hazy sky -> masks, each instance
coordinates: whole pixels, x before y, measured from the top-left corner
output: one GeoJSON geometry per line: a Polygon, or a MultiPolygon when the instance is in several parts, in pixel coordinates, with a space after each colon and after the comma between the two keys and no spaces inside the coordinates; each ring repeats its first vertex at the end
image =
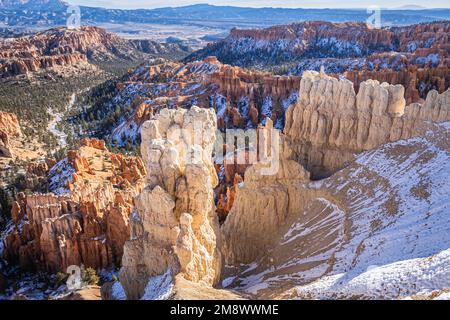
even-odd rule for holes
{"type": "Polygon", "coordinates": [[[298,0],[284,0],[280,1],[272,0],[205,0],[201,1],[191,0],[105,0],[67,0],[72,4],[77,4],[90,6],[114,8],[152,8],[170,6],[179,6],[200,3],[206,3],[218,5],[248,6],[251,7],[262,7],[266,6],[275,7],[306,8],[365,8],[372,5],[377,5],[381,7],[400,7],[406,5],[418,5],[431,8],[446,8],[450,7],[450,0],[429,0],[425,1],[407,0],[342,0],[338,1],[326,0],[308,0],[304,1],[298,0]]]}

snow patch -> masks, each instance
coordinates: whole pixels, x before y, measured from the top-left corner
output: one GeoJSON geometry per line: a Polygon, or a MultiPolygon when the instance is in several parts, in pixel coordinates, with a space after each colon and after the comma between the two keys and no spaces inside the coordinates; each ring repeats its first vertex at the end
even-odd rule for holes
{"type": "Polygon", "coordinates": [[[174,284],[174,280],[173,278],[171,269],[169,268],[164,274],[150,278],[145,289],[144,294],[141,300],[165,300],[170,298],[174,284]]]}

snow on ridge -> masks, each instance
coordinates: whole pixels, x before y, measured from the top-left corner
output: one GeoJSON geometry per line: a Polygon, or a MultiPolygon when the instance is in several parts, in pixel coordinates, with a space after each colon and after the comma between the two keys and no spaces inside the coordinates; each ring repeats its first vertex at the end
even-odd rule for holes
{"type": "Polygon", "coordinates": [[[124,289],[119,281],[116,281],[112,286],[111,293],[113,301],[114,300],[127,300],[127,297],[125,293],[124,289]]]}
{"type": "Polygon", "coordinates": [[[150,278],[144,291],[144,294],[141,300],[165,300],[169,299],[172,294],[172,290],[174,285],[174,281],[171,269],[169,268],[164,274],[150,278]]]}
{"type": "Polygon", "coordinates": [[[67,158],[65,158],[54,166],[49,172],[49,190],[53,193],[57,195],[61,195],[69,193],[71,191],[67,188],[68,184],[72,182],[73,178],[73,174],[75,173],[75,169],[71,166],[67,158]]]}
{"type": "MultiPolygon", "coordinates": [[[[389,184],[389,189],[376,191],[371,199],[369,195],[360,198],[365,201],[353,204],[353,226],[360,229],[360,234],[354,234],[352,239],[336,256],[340,263],[335,264],[333,273],[308,286],[299,288],[301,295],[315,293],[314,297],[320,298],[331,297],[335,294],[342,293],[348,297],[354,295],[362,295],[366,290],[366,297],[379,298],[395,298],[399,295],[414,293],[419,289],[437,289],[450,285],[450,182],[447,177],[450,172],[450,154],[445,150],[441,149],[425,138],[417,137],[388,144],[376,150],[366,152],[359,156],[356,161],[366,172],[381,177],[389,184]],[[397,212],[390,216],[385,211],[384,206],[394,194],[397,200],[397,212]],[[372,221],[380,221],[379,229],[363,231],[372,221]],[[371,281],[377,286],[384,284],[381,293],[371,286],[371,281]],[[352,262],[356,246],[363,249],[352,262]],[[404,280],[403,285],[389,274],[397,275],[404,280]],[[374,266],[378,273],[368,272],[367,269],[374,266]],[[435,280],[427,279],[437,273],[435,280]],[[448,271],[439,274],[444,269],[448,271]],[[399,287],[396,292],[395,286],[399,287]]],[[[357,180],[365,171],[354,172],[351,178],[357,180]]]]}
{"type": "Polygon", "coordinates": [[[305,226],[311,221],[302,219],[302,221],[294,224],[287,232],[284,236],[283,241],[279,244],[285,245],[290,243],[318,229],[324,228],[330,225],[331,223],[336,222],[336,224],[329,233],[336,232],[340,233],[340,239],[342,236],[342,230],[340,230],[341,225],[341,221],[344,217],[345,214],[338,206],[323,198],[316,198],[317,202],[320,202],[323,206],[322,210],[315,216],[311,218],[314,220],[328,209],[331,209],[331,213],[326,215],[322,220],[316,221],[312,227],[305,226]]]}
{"type": "Polygon", "coordinates": [[[294,288],[299,298],[332,299],[352,298],[393,299],[415,294],[419,291],[428,290],[438,290],[450,286],[450,248],[430,257],[398,261],[391,264],[380,266],[373,266],[365,272],[354,277],[348,274],[339,274],[325,277],[320,280],[305,286],[294,288]]]}

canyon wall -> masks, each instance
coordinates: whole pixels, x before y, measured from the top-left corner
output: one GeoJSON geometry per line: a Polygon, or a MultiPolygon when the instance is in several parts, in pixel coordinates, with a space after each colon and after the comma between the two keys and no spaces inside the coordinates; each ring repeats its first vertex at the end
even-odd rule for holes
{"type": "Polygon", "coordinates": [[[409,104],[417,102],[423,103],[427,96],[428,92],[435,90],[442,94],[449,86],[450,80],[450,75],[448,67],[426,68],[419,68],[416,66],[411,66],[398,71],[390,69],[383,69],[374,71],[366,70],[350,70],[345,72],[344,75],[347,79],[354,83],[355,91],[358,92],[360,83],[370,79],[395,85],[400,84],[405,87],[405,95],[406,103],[409,104]]]}
{"type": "MultiPolygon", "coordinates": [[[[222,250],[226,265],[232,265],[243,263],[250,263],[264,254],[273,242],[273,237],[285,223],[291,213],[298,209],[301,204],[301,197],[291,194],[297,183],[307,183],[310,179],[310,174],[302,166],[293,160],[294,155],[280,132],[273,128],[273,124],[269,119],[265,127],[272,136],[262,145],[264,149],[271,150],[275,139],[279,139],[280,144],[277,173],[265,174],[263,169],[268,167],[263,163],[254,164],[246,170],[243,183],[237,184],[234,188],[234,203],[221,229],[223,233],[223,241],[222,250]]],[[[259,153],[268,155],[267,151],[261,149],[259,153]]]]}
{"type": "Polygon", "coordinates": [[[22,37],[12,40],[6,40],[0,41],[0,76],[4,78],[19,75],[36,72],[53,68],[58,68],[78,66],[88,66],[87,55],[88,51],[98,49],[109,41],[116,40],[111,35],[105,32],[99,32],[102,29],[86,27],[79,31],[76,30],[54,29],[31,36],[22,37]]]}
{"type": "Polygon", "coordinates": [[[21,129],[16,115],[10,113],[2,112],[0,110],[0,157],[10,158],[14,156],[11,144],[11,139],[19,137],[22,135],[21,129]]]}
{"type": "Polygon", "coordinates": [[[142,155],[148,171],[145,188],[136,199],[136,211],[131,218],[132,228],[131,239],[125,243],[124,252],[120,274],[120,281],[129,299],[139,299],[147,292],[146,288],[162,277],[170,282],[178,275],[189,281],[211,286],[216,283],[220,275],[221,261],[218,245],[218,220],[215,213],[213,189],[218,183],[211,157],[215,140],[217,120],[213,110],[193,107],[188,110],[182,109],[171,110],[165,109],[142,126],[142,155]]]}

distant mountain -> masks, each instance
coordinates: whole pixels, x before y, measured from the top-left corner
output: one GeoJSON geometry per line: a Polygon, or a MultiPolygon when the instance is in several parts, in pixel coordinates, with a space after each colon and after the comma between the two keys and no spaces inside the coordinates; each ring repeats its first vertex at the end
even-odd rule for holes
{"type": "Polygon", "coordinates": [[[418,5],[403,5],[405,6],[401,6],[395,9],[402,10],[420,10],[427,9],[426,7],[418,5]]]}
{"type": "MultiPolygon", "coordinates": [[[[180,7],[168,7],[149,10],[145,9],[131,10],[110,9],[81,6],[82,24],[121,23],[179,24],[228,29],[235,27],[262,27],[293,22],[316,20],[323,20],[331,22],[341,22],[352,21],[365,22],[368,17],[366,10],[360,9],[299,9],[277,8],[252,8],[225,6],[215,6],[203,4],[180,7]]],[[[0,0],[0,21],[6,21],[8,26],[28,27],[33,26],[37,27],[60,26],[65,24],[67,19],[67,10],[68,4],[60,0],[0,0]]],[[[385,10],[382,14],[382,25],[406,25],[416,23],[450,19],[450,9],[428,9],[426,10],[385,10]]]]}
{"type": "Polygon", "coordinates": [[[0,0],[0,9],[15,10],[60,10],[64,9],[68,7],[68,3],[64,1],[58,0],[0,0]]]}

